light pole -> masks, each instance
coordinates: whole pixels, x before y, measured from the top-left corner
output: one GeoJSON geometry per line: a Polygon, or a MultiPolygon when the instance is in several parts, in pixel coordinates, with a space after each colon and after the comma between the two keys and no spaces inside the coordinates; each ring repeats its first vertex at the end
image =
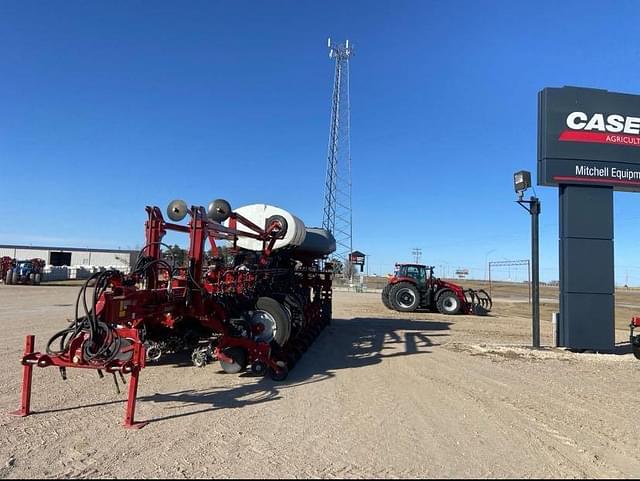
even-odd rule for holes
{"type": "Polygon", "coordinates": [[[517,203],[530,213],[531,218],[532,279],[532,327],[533,347],[540,348],[540,330],[539,307],[539,216],[541,209],[540,200],[532,195],[529,200],[523,200],[524,193],[531,185],[531,174],[527,171],[519,171],[514,174],[514,187],[515,191],[518,195],[517,203]]]}

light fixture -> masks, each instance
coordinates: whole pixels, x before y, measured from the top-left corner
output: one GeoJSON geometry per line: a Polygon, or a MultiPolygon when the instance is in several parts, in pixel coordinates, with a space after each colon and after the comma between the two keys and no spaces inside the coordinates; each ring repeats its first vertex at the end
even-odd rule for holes
{"type": "Polygon", "coordinates": [[[531,175],[529,171],[522,170],[515,173],[514,176],[514,187],[515,191],[522,200],[524,192],[531,186],[531,175]]]}

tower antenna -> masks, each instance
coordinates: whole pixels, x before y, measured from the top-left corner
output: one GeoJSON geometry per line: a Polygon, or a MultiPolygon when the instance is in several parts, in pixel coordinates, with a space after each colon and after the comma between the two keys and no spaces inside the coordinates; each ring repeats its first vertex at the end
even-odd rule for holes
{"type": "Polygon", "coordinates": [[[335,44],[328,38],[329,57],[335,60],[335,67],[330,124],[324,199],[323,227],[331,232],[336,240],[336,248],[335,257],[343,263],[343,275],[351,277],[352,272],[349,255],[353,250],[352,233],[352,195],[350,135],[350,59],[353,54],[353,45],[348,40],[343,44],[335,44]]]}

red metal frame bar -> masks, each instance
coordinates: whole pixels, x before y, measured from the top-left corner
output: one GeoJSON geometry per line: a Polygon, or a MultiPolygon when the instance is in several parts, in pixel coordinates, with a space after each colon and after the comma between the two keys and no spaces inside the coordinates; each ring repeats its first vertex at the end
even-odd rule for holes
{"type": "MultiPolygon", "coordinates": [[[[21,403],[19,409],[8,414],[22,417],[28,416],[31,412],[30,407],[32,386],[33,364],[32,362],[23,362],[23,377],[21,389],[21,403]]],[[[24,357],[30,356],[33,352],[35,343],[35,335],[27,335],[25,341],[24,357]]]]}
{"type": "MultiPolygon", "coordinates": [[[[70,359],[62,356],[51,356],[34,351],[35,336],[31,335],[26,336],[24,356],[22,360],[23,368],[23,377],[21,391],[21,403],[19,409],[8,414],[24,417],[32,414],[30,403],[31,403],[33,366],[43,367],[55,366],[63,368],[69,367],[102,370],[112,374],[118,372],[125,374],[131,374],[124,424],[125,427],[139,429],[145,426],[148,422],[135,422],[135,416],[136,398],[140,371],[145,365],[145,349],[139,338],[137,329],[121,328],[118,332],[122,337],[133,341],[133,353],[130,361],[121,361],[115,360],[107,364],[87,364],[76,355],[71,356],[76,351],[75,347],[69,351],[70,359]]],[[[125,349],[123,353],[128,352],[132,349],[125,349]]],[[[76,345],[81,345],[79,341],[76,345]]]]}
{"type": "Polygon", "coordinates": [[[134,343],[134,351],[133,356],[134,362],[131,371],[131,376],[129,384],[128,398],[124,424],[125,428],[140,429],[148,424],[148,422],[135,422],[135,412],[140,370],[144,368],[145,358],[145,351],[144,346],[139,342],[134,343]]]}

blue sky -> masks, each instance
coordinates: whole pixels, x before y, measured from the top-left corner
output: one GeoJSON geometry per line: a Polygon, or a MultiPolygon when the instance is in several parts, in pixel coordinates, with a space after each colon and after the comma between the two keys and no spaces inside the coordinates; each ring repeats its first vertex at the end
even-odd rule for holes
{"type": "MultiPolygon", "coordinates": [[[[292,211],[311,226],[321,223],[333,67],[326,50],[326,38],[349,39],[357,46],[351,69],[354,247],[370,255],[370,272],[389,273],[395,261],[410,260],[412,247],[422,247],[424,261],[450,270],[465,266],[482,278],[486,261],[529,258],[529,216],[513,202],[512,173],[523,168],[535,173],[537,92],[545,86],[576,85],[640,94],[638,26],[639,2],[509,2],[503,1],[279,2],[14,2],[0,1],[0,174],[5,208],[0,215],[0,242],[124,248],[142,244],[145,204],[165,205],[175,197],[199,205],[222,196],[236,206],[257,202],[272,203],[292,211]]],[[[639,233],[640,197],[627,193],[615,194],[616,281],[640,284],[639,233]]],[[[538,187],[543,206],[541,221],[542,279],[557,279],[557,189],[538,187]]]]}

